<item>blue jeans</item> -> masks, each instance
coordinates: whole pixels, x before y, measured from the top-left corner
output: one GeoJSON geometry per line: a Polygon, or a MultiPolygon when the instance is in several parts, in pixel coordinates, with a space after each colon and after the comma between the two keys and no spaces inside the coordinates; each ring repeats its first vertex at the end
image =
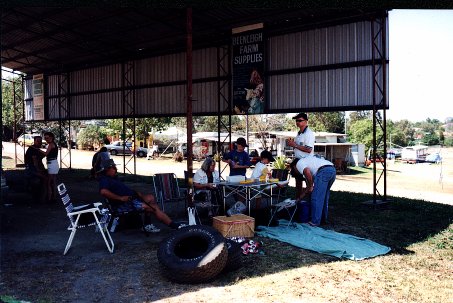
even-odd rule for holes
{"type": "Polygon", "coordinates": [[[319,170],[314,178],[314,187],[313,191],[311,195],[311,222],[316,225],[320,225],[322,217],[327,221],[328,209],[328,203],[330,195],[330,189],[336,178],[336,170],[334,166],[327,166],[329,167],[324,167],[319,170]]]}

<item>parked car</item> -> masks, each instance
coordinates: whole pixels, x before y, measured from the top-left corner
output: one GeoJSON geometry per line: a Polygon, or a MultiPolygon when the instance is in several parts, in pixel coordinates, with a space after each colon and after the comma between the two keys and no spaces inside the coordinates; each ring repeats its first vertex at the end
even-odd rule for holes
{"type": "Polygon", "coordinates": [[[139,157],[146,157],[148,153],[148,149],[143,147],[138,147],[138,149],[136,151],[136,156],[139,157]]]}
{"type": "MultiPolygon", "coordinates": [[[[132,154],[132,144],[131,142],[127,142],[125,143],[121,141],[115,141],[110,144],[105,146],[111,155],[113,156],[121,154],[130,155],[132,154]]],[[[138,147],[136,151],[136,156],[139,157],[146,157],[147,153],[147,149],[142,147],[138,147]]]]}
{"type": "MultiPolygon", "coordinates": [[[[38,134],[23,134],[19,136],[17,140],[17,143],[22,146],[29,146],[33,145],[34,141],[34,137],[39,136],[38,134]]],[[[47,145],[47,144],[43,139],[43,142],[42,147],[46,147],[47,145]]]]}

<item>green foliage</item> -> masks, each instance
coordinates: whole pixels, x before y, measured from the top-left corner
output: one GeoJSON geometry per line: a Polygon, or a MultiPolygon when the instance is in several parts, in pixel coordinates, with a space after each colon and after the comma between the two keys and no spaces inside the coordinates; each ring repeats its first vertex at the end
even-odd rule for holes
{"type": "MultiPolygon", "coordinates": [[[[135,118],[135,134],[137,140],[145,140],[148,136],[150,132],[162,131],[172,125],[172,118],[168,117],[164,117],[156,118],[150,117],[152,118],[135,118]]],[[[106,121],[107,123],[106,134],[112,136],[117,135],[124,140],[126,139],[130,139],[133,137],[134,119],[130,118],[125,120],[125,129],[123,135],[123,119],[107,119],[106,121]]]]}
{"type": "Polygon", "coordinates": [[[440,142],[438,135],[434,133],[428,133],[424,135],[422,139],[422,144],[429,146],[432,145],[438,145],[440,142]]]}
{"type": "MultiPolygon", "coordinates": [[[[20,79],[19,77],[16,77],[9,79],[10,81],[7,81],[2,80],[2,122],[2,126],[6,126],[12,129],[14,124],[14,94],[16,97],[16,102],[22,102],[23,97],[22,96],[20,79]],[[15,85],[11,82],[9,82],[14,80],[15,85]],[[13,87],[15,91],[15,94],[13,92],[13,87]]],[[[24,121],[19,121],[17,122],[21,123],[24,121]]]]}
{"type": "Polygon", "coordinates": [[[273,163],[273,168],[276,169],[286,169],[286,164],[287,158],[285,156],[281,155],[281,156],[276,157],[274,162],[273,163]]]}
{"type": "MultiPolygon", "coordinates": [[[[193,116],[193,124],[192,131],[193,133],[200,132],[210,132],[218,130],[218,116],[193,116]]],[[[187,117],[177,117],[172,119],[172,125],[178,127],[186,129],[187,127],[187,117]]],[[[237,131],[238,129],[242,129],[241,120],[240,116],[235,115],[231,117],[233,131],[237,131]]],[[[229,124],[228,120],[228,116],[222,116],[221,119],[222,124],[221,128],[229,124]]],[[[225,132],[227,129],[221,129],[221,132],[225,132]]]]}
{"type": "MultiPolygon", "coordinates": [[[[356,120],[354,123],[350,124],[349,130],[348,134],[349,142],[356,143],[360,143],[365,144],[367,150],[372,146],[373,140],[373,125],[372,120],[365,119],[363,120],[356,120]]],[[[382,130],[379,128],[377,128],[377,135],[378,137],[382,136],[382,130]]]]}
{"type": "Polygon", "coordinates": [[[320,113],[309,113],[309,125],[312,130],[319,132],[324,131],[324,132],[343,133],[345,132],[344,126],[345,120],[345,112],[324,112],[320,113]]]}
{"type": "Polygon", "coordinates": [[[349,124],[352,124],[359,120],[365,120],[372,119],[372,112],[370,111],[354,111],[349,114],[349,124]]]}
{"type": "Polygon", "coordinates": [[[97,125],[88,125],[79,132],[77,139],[79,145],[84,146],[96,146],[102,145],[105,138],[107,134],[104,128],[97,125]]]}
{"type": "Polygon", "coordinates": [[[414,139],[415,131],[413,125],[410,121],[406,120],[401,120],[396,122],[389,121],[387,124],[387,133],[389,137],[388,141],[399,146],[408,146],[414,139]]]}
{"type": "Polygon", "coordinates": [[[453,137],[446,137],[443,144],[444,144],[444,146],[448,147],[452,147],[453,145],[453,137]]]}

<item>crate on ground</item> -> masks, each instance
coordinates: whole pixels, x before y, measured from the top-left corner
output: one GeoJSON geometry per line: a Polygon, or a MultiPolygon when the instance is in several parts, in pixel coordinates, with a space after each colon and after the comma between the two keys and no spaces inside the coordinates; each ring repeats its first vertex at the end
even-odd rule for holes
{"type": "Polygon", "coordinates": [[[225,216],[217,216],[213,218],[213,227],[219,231],[224,237],[245,237],[249,238],[254,236],[255,221],[253,217],[250,217],[246,215],[240,214],[236,214],[238,215],[233,215],[229,217],[225,216]]]}

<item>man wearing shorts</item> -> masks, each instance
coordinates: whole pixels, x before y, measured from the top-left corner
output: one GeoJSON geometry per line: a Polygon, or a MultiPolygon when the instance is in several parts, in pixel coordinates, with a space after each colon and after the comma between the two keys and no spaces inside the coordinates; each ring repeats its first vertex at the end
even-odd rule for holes
{"type": "MultiPolygon", "coordinates": [[[[103,168],[99,181],[99,186],[100,194],[116,206],[119,212],[124,212],[138,210],[143,210],[149,219],[150,215],[154,214],[158,220],[173,229],[177,229],[183,226],[183,224],[178,224],[172,221],[158,206],[153,195],[140,193],[133,190],[116,178],[117,169],[113,159],[109,159],[103,162],[102,166],[103,168]]],[[[161,230],[152,224],[148,224],[143,228],[148,232],[158,232],[161,230]]]]}

